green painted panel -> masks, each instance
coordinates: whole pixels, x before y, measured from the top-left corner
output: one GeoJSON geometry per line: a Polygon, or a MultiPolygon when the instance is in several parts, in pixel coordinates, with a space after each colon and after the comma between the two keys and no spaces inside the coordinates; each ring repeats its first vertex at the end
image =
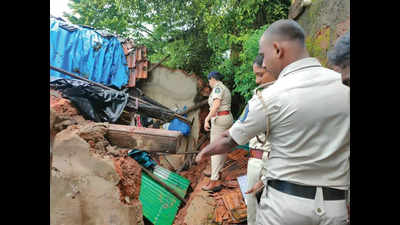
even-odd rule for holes
{"type": "Polygon", "coordinates": [[[184,198],[186,194],[188,188],[190,184],[190,181],[183,177],[160,166],[157,165],[155,168],[153,173],[158,177],[170,187],[174,189],[180,196],[184,198]]]}
{"type": "MultiPolygon", "coordinates": [[[[139,198],[143,206],[143,215],[151,222],[155,225],[172,225],[181,202],[180,200],[146,174],[142,172],[142,177],[141,188],[139,198]]],[[[174,189],[180,196],[184,197],[188,188],[190,184],[190,181],[181,176],[166,169],[157,165],[154,170],[154,174],[158,177],[170,187],[174,189]]]]}

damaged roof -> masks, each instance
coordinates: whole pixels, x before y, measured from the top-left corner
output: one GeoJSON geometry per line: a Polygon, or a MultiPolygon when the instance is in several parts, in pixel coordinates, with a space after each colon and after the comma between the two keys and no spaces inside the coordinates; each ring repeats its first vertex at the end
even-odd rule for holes
{"type": "MultiPolygon", "coordinates": [[[[79,75],[93,81],[101,83],[108,86],[114,86],[120,89],[128,83],[129,79],[128,69],[126,57],[120,39],[116,36],[106,31],[98,30],[85,26],[75,25],[51,16],[50,19],[50,65],[79,75]]],[[[69,77],[50,69],[50,75],[55,77],[68,78],[69,77]]]]}

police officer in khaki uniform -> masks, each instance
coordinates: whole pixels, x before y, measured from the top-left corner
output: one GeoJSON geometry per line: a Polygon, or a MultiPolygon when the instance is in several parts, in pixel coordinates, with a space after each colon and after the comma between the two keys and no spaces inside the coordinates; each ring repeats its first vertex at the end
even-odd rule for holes
{"type": "MultiPolygon", "coordinates": [[[[267,139],[265,133],[262,133],[251,139],[249,143],[250,151],[250,157],[248,161],[247,174],[247,186],[250,188],[254,186],[257,182],[261,180],[261,175],[265,175],[266,171],[265,169],[271,145],[267,139]]],[[[253,95],[258,95],[265,88],[274,83],[275,79],[272,75],[263,68],[262,69],[263,57],[258,55],[255,60],[253,64],[253,71],[256,77],[256,84],[259,85],[253,92],[253,95]]],[[[255,195],[257,191],[253,191],[249,192],[246,192],[247,214],[247,225],[255,225],[256,219],[256,211],[258,203],[255,195]]],[[[244,118],[244,114],[242,114],[240,118],[244,118]]],[[[246,109],[245,111],[242,113],[246,113],[246,109]]]]}
{"type": "Polygon", "coordinates": [[[256,218],[256,225],[276,225],[280,224],[295,225],[315,224],[322,225],[347,224],[347,213],[345,196],[349,186],[349,159],[350,121],[349,88],[342,83],[341,75],[335,71],[322,67],[318,59],[309,57],[305,44],[305,36],[304,31],[297,22],[290,20],[279,20],[270,25],[261,38],[259,44],[259,53],[264,56],[263,67],[277,78],[274,84],[262,90],[261,98],[253,97],[248,103],[248,112],[246,116],[236,122],[229,130],[225,132],[213,143],[205,147],[196,157],[196,162],[200,162],[207,156],[229,152],[238,145],[244,144],[261,132],[267,132],[267,137],[271,144],[271,149],[268,161],[266,175],[262,177],[265,186],[263,190],[256,218]]]}
{"type": "MultiPolygon", "coordinates": [[[[218,72],[211,72],[208,76],[209,84],[212,88],[212,91],[209,97],[208,102],[210,107],[210,111],[205,120],[204,127],[206,131],[210,131],[210,126],[209,122],[211,121],[211,126],[210,143],[213,143],[220,134],[228,129],[232,126],[233,122],[233,117],[231,113],[231,94],[229,90],[221,81],[223,76],[218,72]]],[[[227,157],[227,153],[223,154],[215,155],[211,157],[211,172],[210,183],[202,188],[202,190],[207,191],[213,191],[213,192],[221,190],[222,186],[222,182],[220,179],[220,175],[219,171],[222,169],[227,157]]]]}

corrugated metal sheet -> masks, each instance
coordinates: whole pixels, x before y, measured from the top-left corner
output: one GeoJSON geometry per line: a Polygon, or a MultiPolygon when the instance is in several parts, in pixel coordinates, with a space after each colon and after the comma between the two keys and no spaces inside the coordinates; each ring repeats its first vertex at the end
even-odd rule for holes
{"type": "MultiPolygon", "coordinates": [[[[143,215],[150,221],[155,225],[171,225],[179,208],[181,201],[159,184],[146,174],[142,172],[142,177],[141,188],[140,192],[139,199],[142,203],[143,207],[143,215]]],[[[177,174],[167,170],[157,165],[154,170],[154,174],[167,184],[167,185],[175,190],[180,196],[184,197],[189,186],[190,181],[182,177],[177,174]]]]}
{"type": "MultiPolygon", "coordinates": [[[[112,85],[118,88],[120,88],[128,83],[128,70],[127,63],[120,40],[115,36],[89,28],[75,25],[50,17],[50,65],[75,73],[88,79],[97,82],[110,86],[112,85]]],[[[69,79],[69,77],[51,69],[50,76],[65,78],[69,79]]]]}
{"type": "Polygon", "coordinates": [[[157,165],[154,170],[153,173],[163,181],[170,187],[172,188],[183,198],[185,197],[187,190],[190,184],[190,181],[181,176],[166,169],[162,167],[157,165]]]}

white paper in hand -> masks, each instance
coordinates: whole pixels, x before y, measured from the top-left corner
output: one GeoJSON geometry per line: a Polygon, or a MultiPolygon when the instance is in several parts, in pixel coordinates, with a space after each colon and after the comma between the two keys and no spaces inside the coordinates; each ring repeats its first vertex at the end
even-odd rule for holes
{"type": "Polygon", "coordinates": [[[237,177],[237,178],[241,192],[247,206],[246,194],[245,193],[247,190],[247,175],[242,175],[244,176],[237,177]]]}

